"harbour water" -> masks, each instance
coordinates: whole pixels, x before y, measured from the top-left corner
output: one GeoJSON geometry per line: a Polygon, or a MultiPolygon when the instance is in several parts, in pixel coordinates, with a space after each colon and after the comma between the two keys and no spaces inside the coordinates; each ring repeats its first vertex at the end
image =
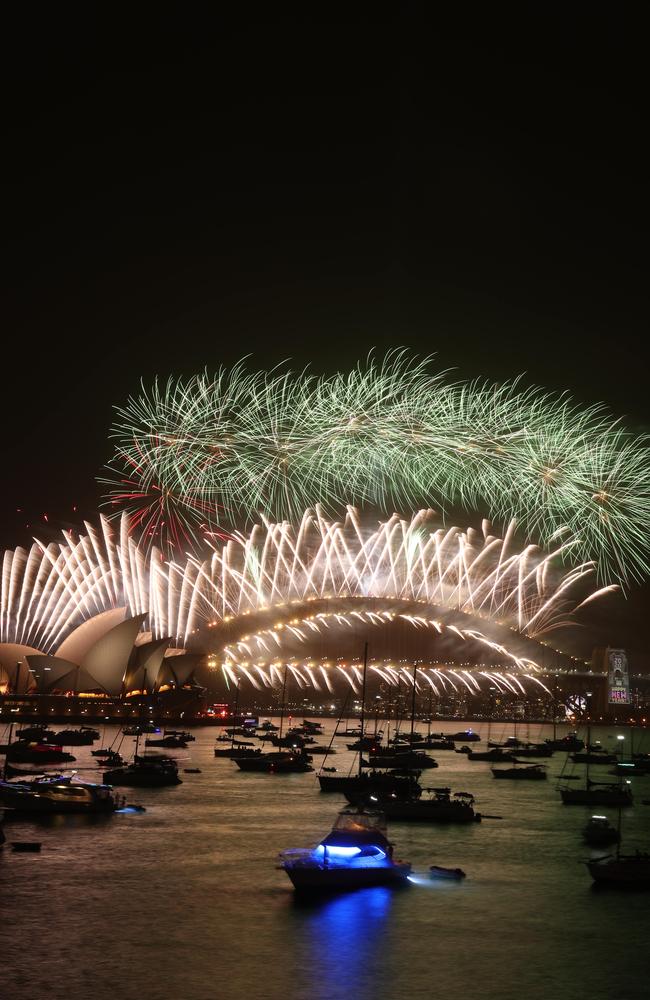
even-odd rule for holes
{"type": "MultiPolygon", "coordinates": [[[[241,773],[230,760],[213,758],[217,729],[201,728],[187,750],[173,752],[182,768],[201,768],[201,774],[182,774],[183,785],[160,789],[123,789],[129,801],[144,804],[147,812],[89,820],[83,817],[58,818],[46,823],[5,822],[6,841],[39,839],[44,846],[38,855],[12,853],[6,846],[0,858],[0,913],[2,924],[1,995],[32,1000],[85,997],[100,1000],[249,1000],[253,997],[305,1000],[369,1000],[439,996],[449,1000],[475,995],[484,1000],[585,1000],[646,998],[650,969],[646,950],[650,893],[595,890],[583,861],[608,851],[583,845],[580,832],[592,812],[606,813],[615,824],[616,811],[562,806],[555,779],[566,760],[563,752],[546,761],[550,780],[543,782],[494,782],[489,763],[469,762],[463,754],[430,751],[441,766],[423,773],[422,784],[473,792],[480,813],[503,817],[465,826],[391,825],[396,857],[411,860],[416,875],[404,890],[369,889],[308,904],[297,902],[286,874],[276,867],[281,849],[313,845],[329,828],[344,799],[320,793],[315,774],[276,776],[241,773]],[[426,877],[432,863],[465,869],[468,877],[461,883],[434,883],[426,877]]],[[[650,776],[631,779],[636,803],[622,815],[624,847],[650,848],[650,776]]],[[[83,778],[99,772],[87,746],[72,749],[83,778]]],[[[354,760],[341,738],[328,764],[346,772],[354,760]]],[[[617,744],[616,735],[626,733],[625,750],[629,750],[629,730],[604,728],[591,731],[608,749],[617,744]]],[[[529,736],[536,741],[551,734],[550,727],[530,726],[529,736]]],[[[650,750],[650,735],[635,734],[635,750],[650,750]]],[[[512,734],[512,727],[492,724],[493,739],[512,734]]],[[[450,733],[466,727],[462,721],[435,725],[450,733]]],[[[482,736],[484,749],[487,724],[473,726],[482,736]]],[[[117,731],[107,728],[104,740],[109,744],[117,731]]],[[[607,779],[607,766],[594,770],[607,779]]]]}

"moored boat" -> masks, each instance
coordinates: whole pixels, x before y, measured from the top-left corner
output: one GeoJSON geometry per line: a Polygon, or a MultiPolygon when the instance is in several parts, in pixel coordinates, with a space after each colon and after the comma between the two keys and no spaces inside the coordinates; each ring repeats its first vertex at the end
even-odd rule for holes
{"type": "Polygon", "coordinates": [[[552,739],[548,738],[543,742],[553,750],[563,751],[579,751],[583,749],[585,745],[584,741],[577,736],[577,733],[572,732],[560,738],[555,737],[552,739]]]}
{"type": "Polygon", "coordinates": [[[82,726],[77,729],[70,729],[62,730],[56,733],[54,742],[63,746],[83,746],[92,745],[95,740],[99,739],[100,735],[99,731],[90,727],[82,726]]]}
{"type": "Polygon", "coordinates": [[[321,791],[327,793],[339,793],[345,795],[349,802],[367,801],[370,795],[384,794],[396,797],[409,797],[415,794],[421,794],[421,788],[418,780],[420,772],[406,772],[373,770],[351,775],[335,775],[319,773],[318,778],[321,791]]]}
{"type": "Polygon", "coordinates": [[[74,780],[70,777],[58,775],[50,776],[43,775],[29,780],[0,781],[0,803],[5,807],[11,809],[12,815],[44,816],[58,814],[92,814],[113,812],[119,804],[111,788],[107,785],[74,780]]]}
{"type": "Polygon", "coordinates": [[[73,762],[77,759],[71,754],[63,750],[62,745],[57,745],[34,743],[29,743],[17,741],[8,746],[6,750],[6,761],[16,763],[30,763],[38,765],[68,763],[73,762]]]}
{"type": "Polygon", "coordinates": [[[466,750],[467,759],[471,761],[506,762],[512,761],[514,756],[513,752],[505,750],[499,747],[495,747],[486,751],[476,751],[466,750]]]}
{"type": "Polygon", "coordinates": [[[596,782],[587,779],[585,788],[561,788],[561,796],[563,804],[572,804],[576,805],[626,807],[633,805],[633,796],[628,783],[596,782]]]}
{"type": "Polygon", "coordinates": [[[379,798],[379,806],[385,813],[387,819],[391,821],[416,822],[447,824],[465,824],[481,821],[481,814],[474,811],[474,797],[469,793],[459,792],[452,795],[449,787],[427,789],[429,795],[416,798],[397,799],[379,798]]]}
{"type": "Polygon", "coordinates": [[[429,868],[431,878],[436,879],[451,880],[460,881],[466,877],[466,873],[461,868],[449,868],[441,866],[433,865],[429,868]]]}
{"type": "Polygon", "coordinates": [[[176,761],[171,757],[142,755],[136,755],[132,764],[117,767],[105,772],[103,776],[104,782],[110,785],[140,787],[160,787],[181,784],[182,780],[178,775],[178,766],[176,761]]]}
{"type": "Polygon", "coordinates": [[[501,769],[495,768],[490,768],[495,779],[518,780],[547,780],[547,773],[543,765],[518,766],[515,762],[513,767],[501,769]]]}
{"type": "Polygon", "coordinates": [[[386,750],[368,754],[368,761],[362,760],[361,767],[378,767],[404,769],[415,769],[420,770],[437,768],[439,765],[435,759],[422,751],[410,749],[403,751],[391,750],[386,750]]]}
{"type": "Polygon", "coordinates": [[[587,867],[594,881],[598,884],[649,889],[650,885],[650,853],[638,851],[633,854],[619,854],[606,856],[586,862],[587,867]]]}
{"type": "Polygon", "coordinates": [[[600,815],[593,815],[582,831],[583,837],[586,843],[596,846],[604,846],[609,844],[616,843],[620,840],[620,832],[609,821],[606,816],[600,815]]]}
{"type": "Polygon", "coordinates": [[[305,773],[313,771],[310,755],[300,752],[277,751],[277,752],[253,754],[249,756],[237,757],[232,758],[241,771],[273,774],[305,773]]]}

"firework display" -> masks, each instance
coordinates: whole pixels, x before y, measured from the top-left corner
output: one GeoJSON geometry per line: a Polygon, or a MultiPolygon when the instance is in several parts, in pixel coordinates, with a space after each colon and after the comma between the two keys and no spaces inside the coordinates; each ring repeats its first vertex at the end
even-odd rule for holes
{"type": "Polygon", "coordinates": [[[127,510],[147,543],[175,552],[263,516],[276,521],[297,520],[305,508],[319,503],[330,514],[352,503],[386,512],[434,506],[444,516],[454,508],[488,512],[500,524],[515,519],[527,536],[544,547],[554,547],[558,537],[571,537],[577,562],[596,560],[599,578],[628,583],[643,577],[649,565],[650,469],[646,439],[625,430],[601,405],[581,409],[567,398],[509,384],[451,382],[430,371],[429,363],[397,352],[347,373],[324,377],[278,371],[249,373],[242,367],[155,384],[120,408],[112,433],[116,453],[102,481],[109,485],[106,499],[117,511],[127,510]]]}
{"type": "Polygon", "coordinates": [[[546,554],[534,546],[517,547],[513,527],[500,539],[485,521],[482,532],[438,527],[433,512],[422,510],[406,521],[395,515],[373,529],[364,526],[357,510],[350,507],[343,522],[329,521],[320,509],[306,511],[297,526],[268,522],[215,545],[208,558],[187,557],[183,562],[165,561],[157,549],[138,544],[125,514],[117,527],[103,517],[98,528],[86,523],[86,533],[75,537],[68,531],[61,542],[4,552],[0,599],[0,640],[53,652],[78,625],[108,610],[124,607],[129,615],[147,615],[144,627],[156,638],[171,637],[175,646],[212,651],[219,639],[210,629],[227,627],[232,620],[251,621],[243,616],[254,616],[275,615],[310,601],[355,601],[354,613],[373,611],[372,602],[421,604],[472,617],[482,633],[489,622],[536,640],[572,622],[576,611],[612,586],[595,590],[594,566],[588,563],[564,570],[560,563],[576,544],[571,541],[546,554]]]}

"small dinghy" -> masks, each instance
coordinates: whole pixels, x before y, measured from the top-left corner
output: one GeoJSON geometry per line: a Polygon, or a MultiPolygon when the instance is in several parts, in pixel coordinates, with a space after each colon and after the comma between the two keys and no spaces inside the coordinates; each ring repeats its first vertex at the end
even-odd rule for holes
{"type": "Polygon", "coordinates": [[[15,852],[33,853],[40,852],[41,848],[41,842],[11,842],[12,850],[15,852]]]}
{"type": "Polygon", "coordinates": [[[449,868],[433,865],[430,868],[430,877],[434,879],[440,879],[460,881],[466,877],[466,873],[461,868],[449,868]]]}

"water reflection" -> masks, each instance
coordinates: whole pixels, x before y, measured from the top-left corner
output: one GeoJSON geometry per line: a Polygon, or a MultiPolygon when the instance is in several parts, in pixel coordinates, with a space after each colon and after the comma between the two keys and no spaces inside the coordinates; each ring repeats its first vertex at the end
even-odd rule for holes
{"type": "Polygon", "coordinates": [[[300,927],[300,936],[304,950],[300,963],[303,970],[309,970],[310,996],[317,1000],[349,995],[351,983],[359,985],[376,974],[377,968],[384,963],[387,928],[387,918],[390,912],[394,894],[408,890],[398,888],[374,887],[319,900],[306,902],[296,899],[291,911],[300,927]]]}

